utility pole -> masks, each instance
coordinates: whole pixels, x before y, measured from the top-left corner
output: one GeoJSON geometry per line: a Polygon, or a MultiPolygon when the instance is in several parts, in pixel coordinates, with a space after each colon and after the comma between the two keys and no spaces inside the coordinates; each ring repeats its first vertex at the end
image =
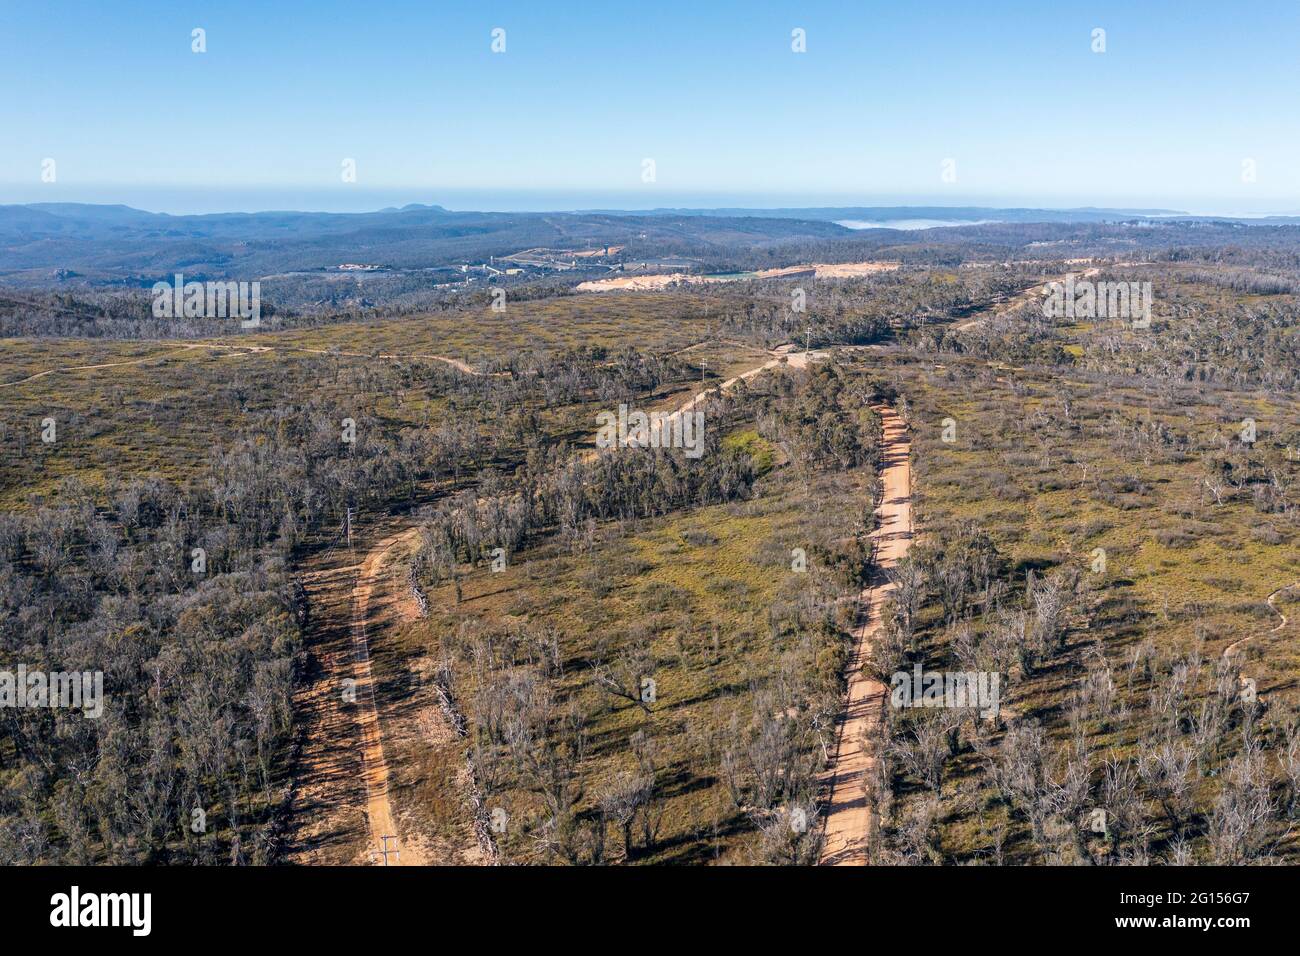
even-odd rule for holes
{"type": "Polygon", "coordinates": [[[354,508],[350,506],[346,507],[345,528],[347,546],[351,551],[352,545],[352,523],[354,515],[354,508]]]}
{"type": "Polygon", "coordinates": [[[394,856],[400,865],[400,850],[395,847],[390,850],[388,843],[389,839],[396,841],[396,837],[391,835],[381,835],[382,842],[380,852],[383,857],[383,866],[390,866],[388,859],[391,852],[394,856]]]}

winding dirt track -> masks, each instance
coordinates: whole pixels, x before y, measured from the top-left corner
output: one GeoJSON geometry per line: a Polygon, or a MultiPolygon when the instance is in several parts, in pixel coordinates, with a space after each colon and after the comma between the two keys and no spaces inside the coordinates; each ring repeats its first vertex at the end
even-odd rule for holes
{"type": "Polygon", "coordinates": [[[203,343],[179,343],[179,351],[160,355],[152,355],[137,359],[108,363],[94,364],[79,366],[56,366],[16,381],[0,384],[0,388],[12,387],[35,381],[56,373],[107,369],[144,364],[153,361],[160,361],[178,356],[194,349],[235,350],[234,354],[250,354],[260,352],[271,351],[270,347],[252,346],[238,346],[203,343]]]}
{"type": "MultiPolygon", "coordinates": [[[[294,702],[307,729],[295,794],[297,808],[289,859],[304,863],[339,862],[382,862],[388,865],[424,865],[418,842],[402,839],[389,797],[389,775],[370,659],[368,633],[374,614],[372,603],[390,558],[418,536],[418,525],[391,532],[372,545],[358,564],[346,559],[307,576],[312,605],[330,621],[319,636],[314,651],[319,671],[294,702]],[[364,788],[367,847],[355,853],[355,813],[364,788]],[[349,594],[348,639],[342,634],[343,609],[336,604],[345,593],[349,594]],[[355,703],[343,706],[344,680],[354,680],[355,703]],[[344,591],[348,577],[352,580],[350,591],[344,591]]],[[[0,384],[0,388],[15,387],[61,373],[109,369],[169,360],[200,348],[221,351],[233,357],[280,351],[376,359],[423,359],[443,362],[470,376],[484,374],[458,359],[427,353],[370,353],[269,345],[178,342],[174,351],[119,362],[52,367],[16,381],[0,384]]],[[[797,369],[825,357],[825,353],[788,352],[691,397],[672,414],[680,415],[691,410],[712,392],[726,391],[743,381],[784,364],[797,369]]]]}
{"type": "Polygon", "coordinates": [[[668,416],[670,420],[692,410],[714,393],[730,390],[742,381],[746,381],[764,372],[775,369],[783,364],[792,369],[804,369],[813,361],[819,361],[828,357],[826,352],[801,352],[790,351],[757,366],[694,395],[668,416]]]}
{"type": "MultiPolygon", "coordinates": [[[[350,635],[345,654],[340,635],[323,634],[315,651],[321,667],[300,705],[306,713],[307,741],[302,758],[302,816],[309,818],[292,840],[302,863],[326,862],[322,847],[345,842],[363,793],[356,780],[363,782],[368,843],[365,859],[382,863],[385,835],[388,849],[399,849],[400,856],[390,854],[386,864],[409,866],[426,864],[417,842],[401,834],[389,797],[389,775],[369,653],[369,628],[387,626],[387,620],[378,620],[372,601],[382,588],[391,561],[418,537],[418,525],[389,532],[371,545],[358,565],[347,565],[323,573],[311,583],[324,614],[338,620],[340,612],[330,613],[330,597],[338,595],[344,582],[339,577],[353,574],[350,592],[350,635]],[[351,721],[339,703],[339,688],[348,676],[355,680],[356,702],[350,706],[351,721]]],[[[795,369],[825,357],[825,353],[791,353],[769,360],[685,401],[673,414],[679,415],[692,409],[712,392],[729,390],[740,382],[787,363],[795,369]]]]}
{"type": "Polygon", "coordinates": [[[866,865],[875,822],[867,790],[875,758],[869,747],[878,730],[887,687],[864,671],[873,638],[880,626],[882,605],[895,586],[888,573],[910,549],[912,537],[910,444],[905,427],[892,406],[876,406],[884,427],[883,486],[882,501],[876,510],[877,526],[873,532],[875,567],[870,584],[859,594],[859,625],[855,634],[855,645],[848,664],[849,678],[845,710],[841,718],[836,749],[821,782],[828,795],[824,826],[824,840],[821,865],[866,865]]]}
{"type": "MultiPolygon", "coordinates": [[[[1269,606],[1280,619],[1278,624],[1265,633],[1275,633],[1286,627],[1289,622],[1287,616],[1277,608],[1275,601],[1280,594],[1289,590],[1300,587],[1300,581],[1279,588],[1268,595],[1266,601],[1269,606]]],[[[1242,646],[1262,635],[1256,634],[1242,638],[1225,648],[1223,656],[1227,658],[1232,657],[1242,646]]]]}
{"type": "Polygon", "coordinates": [[[1083,271],[1066,273],[1056,279],[1048,280],[1038,285],[1034,286],[1015,296],[1004,307],[993,312],[987,312],[974,319],[953,326],[953,332],[963,332],[977,327],[987,322],[991,319],[1001,316],[1043,294],[1049,285],[1054,282],[1064,283],[1070,276],[1081,276],[1085,279],[1090,278],[1100,273],[1100,268],[1093,267],[1083,271]]]}

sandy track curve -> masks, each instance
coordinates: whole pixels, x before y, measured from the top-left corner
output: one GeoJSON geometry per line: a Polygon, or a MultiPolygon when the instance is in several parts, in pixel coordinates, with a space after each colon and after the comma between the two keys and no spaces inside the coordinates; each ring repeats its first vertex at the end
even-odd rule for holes
{"type": "Polygon", "coordinates": [[[1278,596],[1284,592],[1300,586],[1300,581],[1294,583],[1278,589],[1271,593],[1266,600],[1268,604],[1280,618],[1279,623],[1270,632],[1281,631],[1288,623],[1288,619],[1286,615],[1276,607],[1275,601],[1278,596]]]}
{"type": "Polygon", "coordinates": [[[876,510],[877,526],[873,532],[875,565],[870,583],[859,595],[860,620],[848,666],[849,678],[844,713],[841,717],[835,753],[821,781],[827,796],[821,865],[866,865],[875,821],[868,794],[869,780],[875,759],[868,746],[879,728],[887,688],[863,669],[869,657],[872,639],[880,627],[882,605],[895,586],[888,573],[910,549],[912,537],[910,443],[904,424],[891,406],[875,406],[883,423],[882,498],[876,510]]]}
{"type": "Polygon", "coordinates": [[[142,364],[148,361],[160,358],[160,356],[152,356],[145,358],[118,362],[79,366],[54,367],[19,380],[0,384],[0,388],[8,388],[28,383],[61,372],[66,372],[103,369],[142,364]]]}
{"type": "Polygon", "coordinates": [[[819,361],[828,357],[828,353],[816,351],[812,352],[796,352],[792,351],[780,355],[754,368],[750,369],[696,394],[671,413],[670,419],[690,411],[715,393],[724,392],[733,388],[742,381],[746,381],[765,372],[773,370],[784,365],[789,368],[796,369],[807,368],[811,362],[819,361]]]}
{"type": "Polygon", "coordinates": [[[957,332],[963,332],[977,327],[992,319],[1008,313],[1023,304],[1044,293],[1049,285],[1055,282],[1063,283],[1071,276],[1081,276],[1085,279],[1090,278],[1100,273],[1100,268],[1093,267],[1081,272],[1070,272],[1055,279],[1049,280],[1032,287],[1013,297],[1011,301],[1002,308],[990,314],[986,313],[974,319],[953,326],[952,331],[957,332]]]}
{"type": "MultiPolygon", "coordinates": [[[[374,682],[370,664],[367,625],[370,615],[370,602],[388,560],[393,553],[415,539],[421,530],[418,525],[394,532],[379,540],[370,550],[362,563],[352,590],[351,636],[356,685],[355,719],[359,733],[362,774],[366,789],[366,809],[372,850],[382,849],[384,835],[390,836],[389,847],[398,846],[401,851],[399,860],[390,860],[390,865],[423,865],[424,861],[414,843],[405,842],[401,839],[388,794],[389,771],[384,753],[382,729],[374,695],[374,682]]],[[[812,362],[826,357],[825,352],[783,354],[725,381],[714,388],[694,395],[672,414],[680,415],[692,409],[714,392],[729,390],[739,383],[782,365],[804,369],[812,362]]]]}
{"type": "MultiPolygon", "coordinates": [[[[314,649],[322,669],[296,705],[306,712],[307,738],[300,763],[301,791],[298,832],[291,842],[297,863],[340,862],[340,851],[328,848],[354,842],[356,814],[364,799],[368,850],[361,856],[374,860],[385,835],[397,838],[388,844],[401,850],[399,859],[390,856],[389,865],[423,865],[426,861],[409,833],[403,837],[389,797],[389,770],[370,660],[370,628],[377,625],[374,601],[395,556],[419,535],[418,524],[390,531],[371,546],[359,564],[325,570],[312,582],[314,608],[319,603],[325,614],[342,623],[340,603],[348,593],[348,633],[346,641],[325,635],[314,649]],[[347,676],[355,679],[356,703],[346,710],[338,706],[338,688],[347,676]]],[[[684,401],[673,414],[686,413],[710,396],[782,365],[799,369],[828,356],[824,353],[790,352],[766,361],[684,401]]]]}
{"type": "MultiPolygon", "coordinates": [[[[1278,609],[1275,602],[1278,596],[1287,591],[1300,586],[1300,580],[1279,588],[1269,594],[1265,601],[1279,618],[1279,623],[1264,634],[1275,633],[1286,627],[1289,622],[1287,616],[1278,609]]],[[[1232,656],[1244,645],[1262,635],[1256,634],[1242,638],[1225,648],[1223,655],[1226,659],[1232,656]]]]}

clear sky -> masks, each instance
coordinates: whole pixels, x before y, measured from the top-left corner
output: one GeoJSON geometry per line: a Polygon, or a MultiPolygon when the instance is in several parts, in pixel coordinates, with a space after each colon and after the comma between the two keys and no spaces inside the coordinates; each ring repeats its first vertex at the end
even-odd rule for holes
{"type": "Polygon", "coordinates": [[[1161,206],[1196,212],[1300,212],[1300,3],[1189,0],[984,2],[727,2],[660,0],[638,3],[273,0],[250,2],[1,0],[0,10],[0,202],[115,201],[172,212],[270,208],[362,209],[416,201],[476,209],[886,203],[1161,206]],[[191,52],[193,28],[205,29],[207,53],[191,52]],[[791,52],[793,29],[806,30],[806,53],[791,52]],[[491,52],[493,28],[505,29],[505,53],[491,52]],[[356,182],[342,182],[343,160],[356,160],[356,182]],[[1105,29],[1105,53],[1093,53],[1093,29],[1105,29]],[[40,179],[46,158],[55,160],[55,182],[40,179]],[[655,182],[642,182],[644,159],[655,162],[655,182]],[[942,180],[945,159],[955,160],[956,182],[942,180]],[[1254,181],[1242,181],[1245,160],[1254,160],[1254,181]]]}

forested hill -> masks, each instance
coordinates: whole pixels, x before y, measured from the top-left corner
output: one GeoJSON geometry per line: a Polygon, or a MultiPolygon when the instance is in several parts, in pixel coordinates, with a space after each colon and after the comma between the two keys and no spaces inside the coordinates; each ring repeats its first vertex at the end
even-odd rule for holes
{"type": "Polygon", "coordinates": [[[643,256],[702,255],[722,249],[759,248],[775,243],[849,236],[851,231],[832,222],[777,218],[549,213],[452,212],[437,206],[413,206],[367,213],[262,212],[177,216],[144,212],[124,206],[72,204],[0,205],[0,279],[30,285],[50,280],[52,273],[74,273],[90,281],[158,278],[175,271],[214,277],[245,278],[298,270],[333,269],[344,263],[374,263],[397,269],[425,268],[481,261],[535,247],[584,248],[623,245],[643,256]]]}

